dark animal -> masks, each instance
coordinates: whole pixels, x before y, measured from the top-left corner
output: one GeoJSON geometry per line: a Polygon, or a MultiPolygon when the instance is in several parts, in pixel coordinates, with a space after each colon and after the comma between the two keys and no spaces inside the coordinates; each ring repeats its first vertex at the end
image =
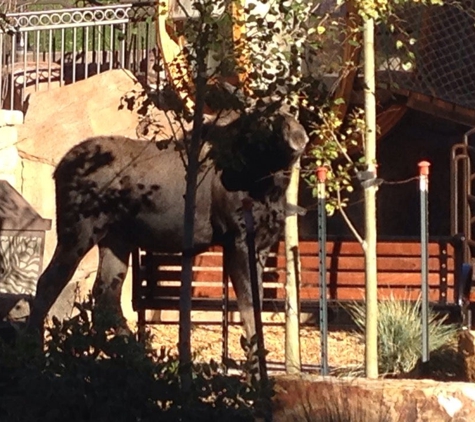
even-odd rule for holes
{"type": "MultiPolygon", "coordinates": [[[[29,329],[41,329],[45,315],[70,279],[84,255],[96,244],[99,248],[99,267],[93,290],[96,305],[106,305],[122,316],[120,303],[121,289],[127,270],[131,251],[136,247],[165,252],[180,252],[182,247],[185,180],[185,170],[180,154],[171,147],[160,150],[155,143],[119,137],[95,137],[87,140],[71,149],[60,162],[55,172],[57,215],[57,245],[52,260],[38,281],[37,290],[29,320],[29,329]]],[[[224,246],[224,257],[238,300],[238,304],[248,339],[255,331],[254,326],[244,219],[241,200],[249,196],[253,198],[259,278],[262,282],[262,271],[270,248],[278,239],[284,225],[285,211],[285,191],[288,185],[288,170],[303,152],[309,138],[302,126],[290,115],[278,114],[271,119],[261,119],[258,113],[243,115],[224,125],[206,124],[203,133],[209,158],[203,163],[197,194],[195,232],[194,236],[196,254],[214,243],[224,246]]]]}
{"type": "Polygon", "coordinates": [[[0,321],[0,342],[4,342],[5,344],[12,345],[14,344],[17,337],[17,331],[18,331],[12,323],[8,321],[0,321]]]}

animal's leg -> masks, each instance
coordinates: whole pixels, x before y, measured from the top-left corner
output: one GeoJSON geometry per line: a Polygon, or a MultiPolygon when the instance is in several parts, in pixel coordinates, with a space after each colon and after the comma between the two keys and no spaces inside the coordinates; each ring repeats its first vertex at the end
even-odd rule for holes
{"type": "Polygon", "coordinates": [[[44,320],[53,304],[73,275],[83,257],[92,247],[94,242],[81,248],[81,243],[79,242],[73,246],[71,242],[65,242],[58,241],[54,254],[48,266],[39,279],[28,322],[28,330],[33,331],[42,332],[42,328],[44,320]]]}
{"type": "MultiPolygon", "coordinates": [[[[245,240],[237,240],[231,244],[225,245],[224,254],[225,264],[230,277],[237,297],[238,306],[247,338],[249,341],[255,333],[254,310],[253,310],[251,285],[249,265],[248,250],[245,240]]],[[[257,256],[257,271],[260,301],[262,305],[263,292],[262,277],[265,264],[269,250],[267,249],[259,252],[257,256]]]]}
{"type": "Polygon", "coordinates": [[[121,305],[121,295],[123,283],[127,272],[131,248],[128,244],[113,236],[108,236],[99,243],[99,267],[93,290],[93,296],[95,300],[95,305],[102,310],[106,310],[115,314],[118,317],[117,326],[129,333],[130,331],[127,326],[126,321],[123,315],[121,305]]]}

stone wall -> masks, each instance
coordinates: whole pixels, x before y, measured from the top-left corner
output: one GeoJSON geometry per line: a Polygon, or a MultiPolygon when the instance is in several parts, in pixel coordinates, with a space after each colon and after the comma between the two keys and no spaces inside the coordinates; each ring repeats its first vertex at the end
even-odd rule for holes
{"type": "Polygon", "coordinates": [[[1,231],[0,242],[0,319],[23,320],[29,315],[29,304],[27,300],[30,295],[34,294],[38,278],[41,273],[42,263],[41,259],[44,242],[44,233],[49,230],[51,224],[49,220],[42,219],[19,193],[21,170],[21,162],[18,150],[18,132],[24,120],[24,115],[22,111],[0,110],[0,227],[1,231]]]}
{"type": "MultiPolygon", "coordinates": [[[[16,189],[17,183],[16,174],[20,160],[16,144],[18,140],[18,126],[23,124],[24,114],[20,111],[0,110],[0,180],[5,180],[16,189]]],[[[14,319],[24,317],[29,311],[27,302],[15,296],[0,294],[0,315],[2,318],[7,316],[14,319]]]]}

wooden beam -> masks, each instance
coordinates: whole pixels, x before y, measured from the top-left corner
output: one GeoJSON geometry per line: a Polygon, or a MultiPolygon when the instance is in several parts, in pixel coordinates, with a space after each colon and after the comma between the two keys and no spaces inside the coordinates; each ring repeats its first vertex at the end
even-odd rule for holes
{"type": "Polygon", "coordinates": [[[447,101],[435,97],[435,96],[409,90],[405,88],[391,86],[388,84],[380,84],[380,88],[388,89],[393,94],[407,98],[407,106],[412,109],[424,112],[440,118],[452,121],[461,124],[469,126],[475,126],[475,108],[466,107],[447,101]]]}
{"type": "Polygon", "coordinates": [[[407,107],[430,114],[434,116],[468,126],[475,126],[475,110],[452,103],[423,94],[415,92],[410,92],[408,96],[407,107]]]}
{"type": "Polygon", "coordinates": [[[172,85],[180,96],[185,102],[186,106],[190,108],[194,105],[190,95],[192,80],[191,73],[186,59],[183,54],[184,38],[175,36],[173,25],[170,20],[170,11],[174,5],[174,0],[157,0],[156,35],[157,45],[160,51],[163,64],[168,82],[172,85]]]}
{"type": "Polygon", "coordinates": [[[234,0],[231,5],[232,9],[232,16],[233,26],[232,30],[233,44],[240,52],[238,57],[236,59],[237,75],[239,83],[240,83],[245,91],[247,90],[246,85],[249,74],[251,70],[251,66],[243,35],[244,35],[246,31],[245,24],[246,20],[245,7],[246,0],[234,0]]]}
{"type": "Polygon", "coordinates": [[[341,98],[345,101],[337,106],[337,112],[343,120],[348,109],[353,88],[357,72],[361,51],[361,46],[362,36],[361,31],[357,30],[361,20],[356,11],[355,0],[347,0],[346,25],[346,39],[343,52],[343,63],[346,64],[339,77],[340,82],[335,92],[334,98],[337,99],[341,98]]]}
{"type": "Polygon", "coordinates": [[[397,103],[393,104],[383,111],[377,115],[377,123],[379,131],[378,134],[378,141],[388,134],[399,122],[405,114],[408,108],[405,103],[397,103]]]}

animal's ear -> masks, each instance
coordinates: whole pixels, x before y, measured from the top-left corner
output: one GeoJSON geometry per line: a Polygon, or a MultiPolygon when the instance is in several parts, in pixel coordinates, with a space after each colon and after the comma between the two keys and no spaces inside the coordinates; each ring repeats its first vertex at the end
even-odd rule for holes
{"type": "Polygon", "coordinates": [[[288,115],[283,116],[281,123],[282,125],[282,135],[285,142],[289,145],[291,149],[299,153],[304,150],[309,140],[309,138],[303,126],[292,116],[288,115]]]}

